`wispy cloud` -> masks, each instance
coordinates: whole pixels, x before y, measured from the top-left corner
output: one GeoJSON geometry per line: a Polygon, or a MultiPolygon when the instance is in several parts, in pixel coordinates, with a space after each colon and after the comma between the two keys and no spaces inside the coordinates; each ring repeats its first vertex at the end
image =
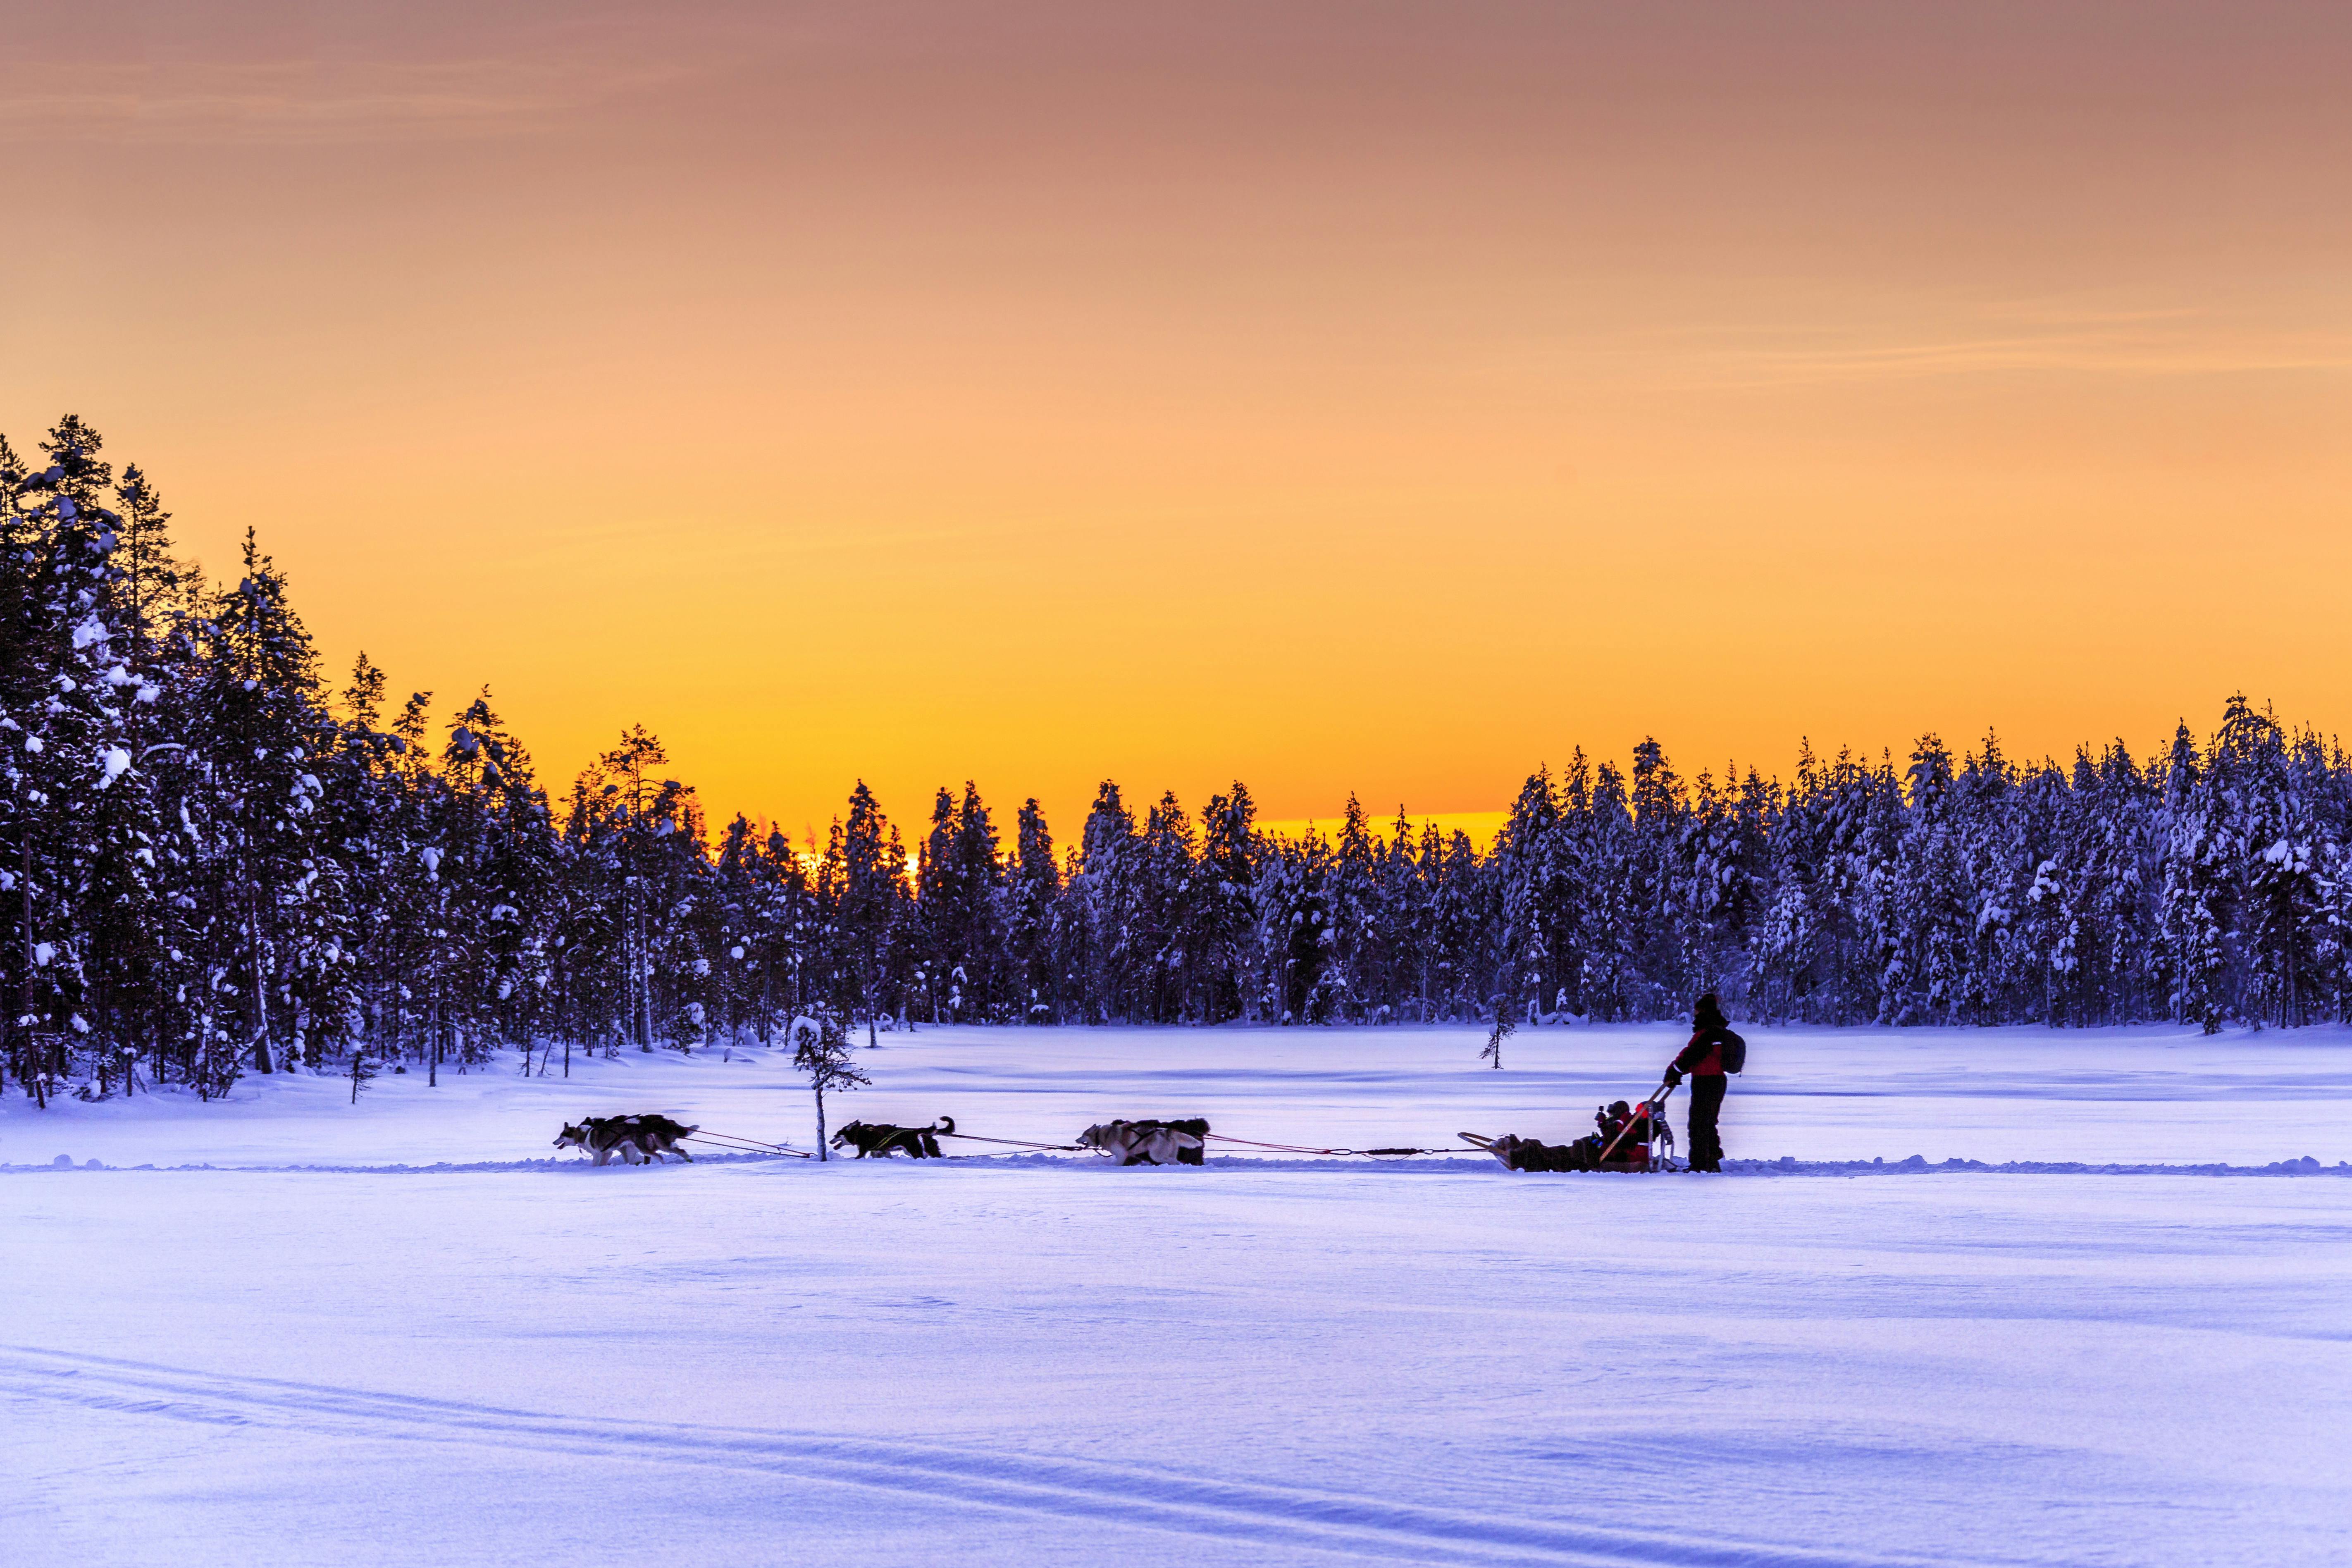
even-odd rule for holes
{"type": "Polygon", "coordinates": [[[481,58],[413,62],[300,60],[254,62],[194,61],[134,64],[23,61],[0,67],[0,135],[15,142],[71,141],[298,142],[471,137],[530,132],[613,97],[656,89],[688,73],[677,65],[594,59],[481,58]]]}

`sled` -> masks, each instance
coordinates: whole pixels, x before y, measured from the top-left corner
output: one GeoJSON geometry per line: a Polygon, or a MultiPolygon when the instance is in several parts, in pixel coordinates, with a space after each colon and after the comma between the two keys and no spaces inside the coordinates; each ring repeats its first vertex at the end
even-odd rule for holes
{"type": "Polygon", "coordinates": [[[1664,1094],[1654,1095],[1635,1107],[1635,1120],[1648,1119],[1652,1135],[1651,1141],[1627,1142],[1622,1131],[1601,1149],[1594,1163],[1513,1163],[1514,1157],[1529,1149],[1539,1149],[1556,1160],[1566,1156],[1576,1145],[1546,1145],[1507,1135],[1495,1139],[1465,1131],[1457,1134],[1464,1142],[1490,1153],[1509,1171],[1595,1172],[1641,1173],[1672,1169],[1673,1132],[1664,1115],[1664,1094]]]}

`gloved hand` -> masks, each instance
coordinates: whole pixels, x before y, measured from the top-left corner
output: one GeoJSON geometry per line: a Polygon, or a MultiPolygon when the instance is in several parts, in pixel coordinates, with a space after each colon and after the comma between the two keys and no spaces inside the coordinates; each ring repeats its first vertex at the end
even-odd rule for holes
{"type": "Polygon", "coordinates": [[[1681,1071],[1676,1068],[1670,1066],[1664,1073],[1664,1081],[1668,1088],[1678,1087],[1683,1078],[1681,1071]]]}

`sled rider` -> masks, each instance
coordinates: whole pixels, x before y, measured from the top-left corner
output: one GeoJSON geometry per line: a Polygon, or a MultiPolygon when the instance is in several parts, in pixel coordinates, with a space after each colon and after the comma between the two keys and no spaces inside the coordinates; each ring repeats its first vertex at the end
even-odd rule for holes
{"type": "Polygon", "coordinates": [[[1687,1115],[1691,1170],[1719,1173],[1723,1154],[1717,1121],[1727,1087],[1724,1057],[1725,1046],[1737,1044],[1739,1037],[1730,1031],[1716,994],[1701,994],[1694,1007],[1692,1037],[1665,1071],[1664,1081],[1669,1088],[1679,1084],[1685,1075],[1691,1079],[1691,1098],[1687,1115]]]}

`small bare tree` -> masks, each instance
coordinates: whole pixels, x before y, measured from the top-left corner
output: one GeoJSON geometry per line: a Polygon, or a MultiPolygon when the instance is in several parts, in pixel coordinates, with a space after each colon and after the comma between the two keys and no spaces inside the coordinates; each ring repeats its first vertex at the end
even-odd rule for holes
{"type": "Polygon", "coordinates": [[[1481,1054],[1481,1060],[1491,1059],[1493,1068],[1498,1071],[1503,1067],[1502,1053],[1503,1041],[1515,1032],[1516,1026],[1506,1011],[1498,1007],[1496,1017],[1488,1040],[1481,1054]]]}
{"type": "Polygon", "coordinates": [[[830,1014],[820,1018],[800,1017],[792,1025],[795,1068],[809,1078],[814,1097],[816,1114],[816,1155],[821,1162],[829,1158],[824,1099],[827,1089],[845,1090],[870,1084],[870,1078],[855,1065],[844,1024],[830,1014]]]}

